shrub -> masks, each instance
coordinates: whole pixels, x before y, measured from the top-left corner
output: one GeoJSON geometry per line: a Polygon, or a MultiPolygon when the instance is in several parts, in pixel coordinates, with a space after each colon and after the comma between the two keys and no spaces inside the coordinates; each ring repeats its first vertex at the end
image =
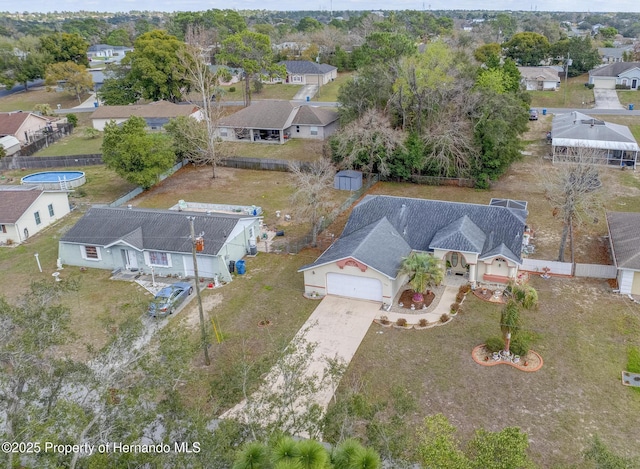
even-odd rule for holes
{"type": "Polygon", "coordinates": [[[380,323],[385,324],[383,325],[388,325],[390,322],[387,316],[385,315],[384,315],[380,317],[380,323]]]}
{"type": "Polygon", "coordinates": [[[485,347],[491,352],[498,352],[504,349],[505,345],[503,338],[499,336],[495,336],[488,338],[485,343],[485,347]]]}
{"type": "Polygon", "coordinates": [[[427,327],[429,323],[428,323],[427,319],[423,318],[422,317],[419,321],[418,325],[421,327],[427,327]]]}
{"type": "Polygon", "coordinates": [[[441,315],[440,320],[442,323],[446,323],[450,318],[449,314],[445,313],[441,315]]]}
{"type": "Polygon", "coordinates": [[[407,320],[404,318],[400,318],[396,320],[396,325],[401,326],[403,327],[407,325],[407,320]]]}
{"type": "Polygon", "coordinates": [[[513,335],[510,345],[510,350],[513,354],[521,356],[525,356],[529,352],[530,348],[531,338],[528,334],[520,332],[520,333],[513,335]]]}
{"type": "Polygon", "coordinates": [[[616,90],[629,90],[631,89],[630,85],[628,85],[616,84],[615,87],[616,90]]]}
{"type": "Polygon", "coordinates": [[[236,91],[236,87],[235,86],[232,86],[229,88],[229,92],[234,93],[236,91]]]}
{"type": "Polygon", "coordinates": [[[456,314],[459,311],[460,307],[460,303],[456,302],[457,303],[452,303],[450,307],[450,310],[452,314],[456,314]]]}
{"type": "Polygon", "coordinates": [[[76,115],[74,114],[66,114],[67,122],[75,127],[78,123],[78,119],[76,115]]]}
{"type": "Polygon", "coordinates": [[[461,303],[465,296],[464,293],[460,292],[458,292],[456,296],[456,301],[457,303],[461,303]]]}
{"type": "Polygon", "coordinates": [[[466,294],[470,291],[471,291],[471,286],[468,284],[464,284],[466,285],[461,285],[459,288],[459,293],[466,294]]]}
{"type": "Polygon", "coordinates": [[[53,115],[53,112],[49,104],[45,103],[43,104],[36,104],[34,107],[34,111],[39,112],[44,116],[48,116],[53,115]]]}
{"type": "Polygon", "coordinates": [[[585,87],[588,89],[592,89],[596,86],[593,84],[585,83],[585,87]]]}

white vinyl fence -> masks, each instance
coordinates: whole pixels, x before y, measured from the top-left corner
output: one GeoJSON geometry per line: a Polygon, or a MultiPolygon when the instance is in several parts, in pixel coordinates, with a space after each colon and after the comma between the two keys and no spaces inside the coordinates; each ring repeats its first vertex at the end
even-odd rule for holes
{"type": "Polygon", "coordinates": [[[617,277],[617,270],[615,266],[611,265],[587,264],[582,264],[576,263],[575,267],[575,271],[574,275],[577,277],[587,277],[608,279],[612,279],[617,277]]]}
{"type": "Polygon", "coordinates": [[[544,274],[545,272],[549,275],[557,275],[572,276],[572,268],[573,264],[569,262],[562,262],[545,260],[524,258],[522,265],[519,270],[544,274]]]}

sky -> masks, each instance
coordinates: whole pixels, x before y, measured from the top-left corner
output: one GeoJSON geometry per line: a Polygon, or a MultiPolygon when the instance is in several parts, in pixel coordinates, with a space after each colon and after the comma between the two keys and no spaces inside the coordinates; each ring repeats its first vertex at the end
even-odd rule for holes
{"type": "Polygon", "coordinates": [[[589,12],[640,12],[640,0],[592,0],[588,2],[581,2],[574,0],[540,0],[536,1],[488,0],[395,0],[391,2],[387,0],[316,0],[303,3],[298,0],[227,0],[223,2],[200,0],[85,0],[32,0],[20,6],[25,10],[18,9],[19,3],[7,0],[0,0],[0,11],[26,11],[35,12],[66,11],[77,11],[126,12],[134,10],[142,11],[146,10],[171,12],[176,11],[202,11],[210,9],[267,10],[281,10],[289,11],[300,10],[303,4],[305,10],[415,10],[489,10],[566,11],[584,12],[586,6],[589,12]]]}

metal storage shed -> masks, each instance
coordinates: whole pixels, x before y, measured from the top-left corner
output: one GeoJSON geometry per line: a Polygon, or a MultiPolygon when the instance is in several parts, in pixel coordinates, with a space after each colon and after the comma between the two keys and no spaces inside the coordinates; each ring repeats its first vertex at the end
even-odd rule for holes
{"type": "Polygon", "coordinates": [[[334,182],[334,188],[341,190],[358,191],[362,186],[362,174],[360,171],[350,170],[344,170],[339,172],[335,175],[334,182]]]}

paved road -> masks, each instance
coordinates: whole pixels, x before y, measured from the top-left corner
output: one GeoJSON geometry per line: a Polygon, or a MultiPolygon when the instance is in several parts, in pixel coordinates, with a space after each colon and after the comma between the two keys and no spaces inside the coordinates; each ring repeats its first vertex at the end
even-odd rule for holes
{"type": "Polygon", "coordinates": [[[545,108],[548,114],[556,114],[567,113],[571,112],[576,111],[589,115],[621,115],[636,116],[640,116],[640,110],[631,111],[624,109],[607,109],[585,108],[545,108]]]}

